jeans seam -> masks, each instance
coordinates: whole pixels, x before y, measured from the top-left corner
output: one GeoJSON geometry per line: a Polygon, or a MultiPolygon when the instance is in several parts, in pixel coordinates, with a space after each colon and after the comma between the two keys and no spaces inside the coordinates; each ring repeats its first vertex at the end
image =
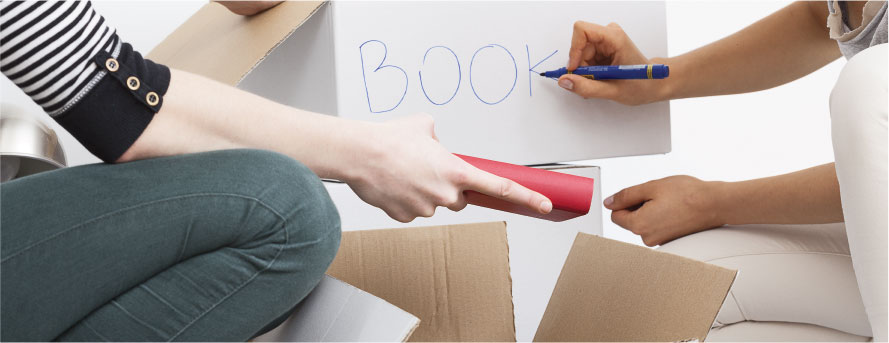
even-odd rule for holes
{"type": "Polygon", "coordinates": [[[192,280],[182,273],[175,269],[169,269],[171,270],[187,281],[193,286],[197,289],[201,289],[203,288],[199,285],[198,285],[192,280]]]}
{"type": "Polygon", "coordinates": [[[44,244],[85,225],[104,219],[129,211],[152,205],[176,200],[207,196],[214,196],[231,197],[251,200],[256,202],[273,213],[277,217],[282,220],[285,219],[278,212],[257,198],[233,193],[193,193],[160,199],[138,204],[109,212],[95,217],[49,236],[22,249],[0,260],[0,263],[4,263],[12,259],[37,246],[44,244]]]}
{"type": "Polygon", "coordinates": [[[171,309],[178,314],[183,316],[187,316],[188,315],[184,313],[168,302],[168,301],[152,290],[145,284],[144,283],[139,285],[139,289],[140,288],[144,290],[166,306],[171,309]]]}
{"type": "Polygon", "coordinates": [[[284,233],[284,242],[270,262],[263,268],[254,273],[253,275],[236,288],[223,297],[218,301],[187,324],[166,341],[173,341],[195,323],[242,289],[248,284],[252,282],[258,276],[267,270],[277,261],[284,249],[289,243],[289,233],[286,229],[287,222],[285,218],[269,207],[269,210],[275,213],[281,220],[281,226],[286,228],[282,230],[284,233]]]}
{"type": "Polygon", "coordinates": [[[190,233],[192,229],[193,225],[193,222],[188,224],[183,242],[180,252],[176,259],[176,263],[177,263],[181,262],[182,258],[185,254],[188,243],[190,237],[190,233]]]}
{"type": "Polygon", "coordinates": [[[137,317],[126,309],[119,303],[115,300],[112,300],[110,303],[119,309],[125,314],[134,320],[141,325],[152,330],[157,334],[162,337],[164,334],[164,332],[148,323],[137,317]]]}
{"type": "Polygon", "coordinates": [[[84,326],[94,333],[101,339],[107,342],[108,342],[112,341],[100,333],[98,331],[88,324],[87,320],[84,320],[82,323],[84,326]]]}

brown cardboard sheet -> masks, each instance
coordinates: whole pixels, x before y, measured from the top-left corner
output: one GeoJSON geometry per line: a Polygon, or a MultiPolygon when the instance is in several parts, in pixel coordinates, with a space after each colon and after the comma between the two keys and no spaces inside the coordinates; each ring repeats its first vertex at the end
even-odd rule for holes
{"type": "Polygon", "coordinates": [[[344,232],[339,253],[328,271],[330,275],[377,296],[420,318],[420,325],[410,337],[410,341],[515,341],[515,331],[505,222],[344,232]]]}
{"type": "Polygon", "coordinates": [[[246,17],[232,13],[218,3],[212,2],[205,5],[149,53],[147,58],[170,67],[191,72],[234,86],[257,65],[276,47],[323,5],[325,1],[285,1],[280,4],[257,15],[246,17]]]}
{"type": "Polygon", "coordinates": [[[669,342],[696,339],[703,342],[736,276],[736,271],[633,245],[579,233],[569,254],[535,337],[534,341],[652,341],[669,342]]]}

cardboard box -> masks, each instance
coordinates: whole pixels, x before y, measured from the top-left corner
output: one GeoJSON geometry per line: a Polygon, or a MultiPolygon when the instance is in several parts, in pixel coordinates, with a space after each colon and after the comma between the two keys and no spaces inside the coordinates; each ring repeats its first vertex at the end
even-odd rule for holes
{"type": "Polygon", "coordinates": [[[565,66],[573,21],[582,20],[603,24],[619,22],[643,53],[652,56],[666,56],[665,5],[661,2],[409,2],[376,2],[344,1],[325,5],[321,2],[286,2],[254,17],[239,17],[211,1],[147,55],[156,61],[227,83],[293,107],[360,120],[382,121],[426,111],[436,118],[436,134],[451,152],[517,164],[537,164],[619,156],[670,152],[669,104],[665,102],[629,107],[607,100],[585,100],[558,87],[553,80],[541,77],[536,73],[565,66]]]}
{"type": "MultiPolygon", "coordinates": [[[[390,228],[461,224],[482,222],[503,221],[508,222],[509,264],[513,281],[512,286],[517,340],[528,341],[533,338],[547,305],[548,298],[554,288],[573,241],[578,232],[596,235],[602,235],[601,193],[599,187],[594,188],[592,207],[587,215],[562,222],[552,222],[470,205],[461,212],[454,212],[442,207],[431,218],[418,218],[410,223],[400,223],[390,218],[381,210],[365,203],[344,183],[325,182],[325,186],[339,211],[344,231],[390,228]],[[548,251],[544,255],[539,251],[548,251]]],[[[564,165],[540,166],[547,170],[593,178],[596,185],[601,185],[600,171],[598,167],[564,165]]]]}
{"type": "MultiPolygon", "coordinates": [[[[387,229],[345,232],[338,255],[329,270],[329,274],[373,294],[419,317],[421,321],[410,341],[515,341],[515,331],[505,222],[495,222],[418,228],[387,229]]],[[[534,341],[669,341],[704,340],[736,275],[735,271],[678,256],[582,233],[578,233],[536,334],[534,341]]],[[[540,255],[551,253],[545,249],[540,249],[540,255]]]]}
{"type": "Polygon", "coordinates": [[[405,341],[420,323],[418,318],[381,299],[339,280],[326,275],[312,292],[299,304],[292,314],[283,324],[262,336],[257,337],[252,341],[261,342],[286,341],[314,342],[367,341],[405,341]]]}

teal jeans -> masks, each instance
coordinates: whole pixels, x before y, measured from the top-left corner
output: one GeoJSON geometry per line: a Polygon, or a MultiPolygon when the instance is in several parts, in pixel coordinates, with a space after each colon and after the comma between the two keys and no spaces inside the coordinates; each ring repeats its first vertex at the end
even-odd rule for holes
{"type": "Polygon", "coordinates": [[[339,215],[318,177],[300,163],[276,153],[254,150],[229,150],[153,159],[113,165],[99,164],[68,168],[34,175],[0,185],[0,289],[2,304],[0,340],[6,341],[61,340],[82,341],[244,341],[276,326],[315,287],[335,255],[340,239],[339,215]]]}

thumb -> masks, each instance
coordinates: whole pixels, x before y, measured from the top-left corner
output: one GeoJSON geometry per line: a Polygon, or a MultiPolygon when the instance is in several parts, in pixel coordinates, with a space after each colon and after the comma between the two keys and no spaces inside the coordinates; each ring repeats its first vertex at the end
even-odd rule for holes
{"type": "Polygon", "coordinates": [[[565,74],[559,78],[558,82],[559,86],[579,95],[584,98],[596,98],[613,99],[617,91],[615,84],[611,82],[592,80],[579,75],[571,74],[565,74]]]}
{"type": "Polygon", "coordinates": [[[644,202],[652,199],[652,195],[648,183],[645,183],[624,189],[604,200],[604,206],[613,211],[627,209],[639,205],[644,202]]]}

